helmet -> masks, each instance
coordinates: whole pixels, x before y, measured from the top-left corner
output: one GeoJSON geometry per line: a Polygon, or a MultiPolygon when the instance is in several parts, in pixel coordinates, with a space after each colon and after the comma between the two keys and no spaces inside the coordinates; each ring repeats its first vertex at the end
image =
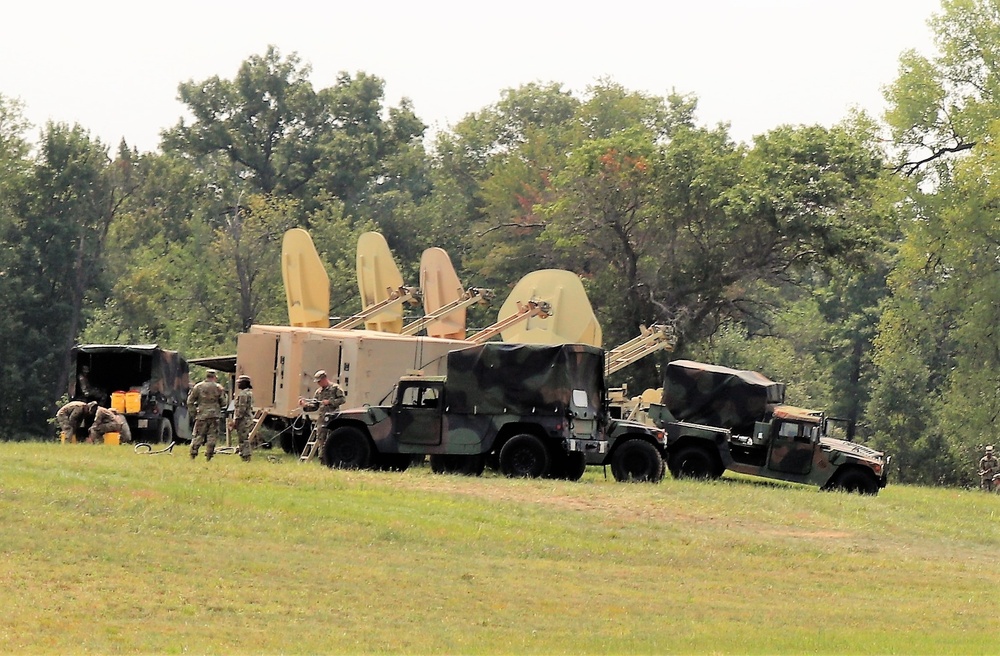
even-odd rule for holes
{"type": "Polygon", "coordinates": [[[206,372],[206,378],[216,378],[217,374],[216,370],[212,369],[208,369],[206,372]]]}
{"type": "Polygon", "coordinates": [[[325,370],[318,370],[314,375],[314,381],[317,382],[326,377],[327,377],[327,374],[325,370]]]}
{"type": "Polygon", "coordinates": [[[236,381],[237,383],[244,382],[251,382],[251,380],[249,376],[244,374],[237,377],[236,381]]]}

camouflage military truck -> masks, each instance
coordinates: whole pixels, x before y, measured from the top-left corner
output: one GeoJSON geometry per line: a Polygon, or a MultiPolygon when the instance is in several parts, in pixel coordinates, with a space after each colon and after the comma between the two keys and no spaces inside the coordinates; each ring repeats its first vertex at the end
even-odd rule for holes
{"type": "MultiPolygon", "coordinates": [[[[577,480],[584,474],[588,453],[607,454],[609,426],[604,407],[603,350],[578,344],[552,346],[488,343],[450,351],[447,355],[446,376],[407,376],[400,379],[393,405],[357,408],[326,415],[328,438],[324,463],[331,467],[404,469],[413,455],[429,455],[434,472],[480,475],[490,458],[504,475],[515,477],[547,477],[577,480]]],[[[635,423],[634,430],[645,437],[663,433],[635,423]]]]}
{"type": "Polygon", "coordinates": [[[838,489],[874,495],[886,484],[888,459],[883,453],[858,444],[826,436],[827,421],[823,412],[784,405],[785,386],[770,380],[759,373],[682,360],[667,364],[661,403],[649,405],[649,419],[667,432],[667,465],[674,476],[718,477],[726,470],[774,479],[816,485],[824,489],[838,489]]]}
{"type": "Polygon", "coordinates": [[[105,407],[115,407],[124,413],[134,441],[172,441],[176,438],[191,440],[191,431],[186,402],[189,389],[188,362],[177,352],[159,348],[157,344],[147,345],[77,345],[71,352],[76,374],[70,383],[69,398],[76,400],[96,401],[105,407]]]}

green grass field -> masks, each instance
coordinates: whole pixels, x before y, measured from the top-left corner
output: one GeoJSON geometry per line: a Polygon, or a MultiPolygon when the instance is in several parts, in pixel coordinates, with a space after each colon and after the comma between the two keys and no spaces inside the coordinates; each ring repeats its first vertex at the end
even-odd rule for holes
{"type": "Polygon", "coordinates": [[[1000,497],[971,491],[890,486],[874,499],[736,478],[712,482],[665,480],[661,485],[620,485],[592,469],[580,483],[434,476],[426,466],[399,473],[333,471],[284,456],[271,463],[261,451],[249,465],[230,455],[192,462],[182,447],[172,455],[140,456],[127,447],[0,442],[0,519],[2,523],[0,650],[5,653],[719,653],[991,654],[1000,651],[996,622],[1000,497]]]}

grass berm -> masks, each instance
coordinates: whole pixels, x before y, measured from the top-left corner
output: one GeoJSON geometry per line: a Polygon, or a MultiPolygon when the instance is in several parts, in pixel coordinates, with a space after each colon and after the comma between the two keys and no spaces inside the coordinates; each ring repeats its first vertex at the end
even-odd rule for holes
{"type": "Polygon", "coordinates": [[[891,485],[874,498],[733,477],[711,482],[666,479],[661,485],[617,484],[592,468],[581,482],[438,476],[421,466],[402,473],[336,471],[282,455],[270,461],[259,451],[249,465],[230,455],[192,462],[182,447],[172,455],[139,456],[129,447],[5,442],[0,447],[0,520],[2,527],[0,653],[443,653],[988,654],[1000,648],[996,627],[1000,496],[967,490],[891,485]]]}

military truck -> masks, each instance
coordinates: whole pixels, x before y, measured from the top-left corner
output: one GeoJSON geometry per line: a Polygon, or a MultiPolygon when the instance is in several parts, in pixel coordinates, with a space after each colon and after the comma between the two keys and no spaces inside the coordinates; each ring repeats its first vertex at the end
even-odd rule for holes
{"type": "Polygon", "coordinates": [[[680,359],[667,365],[661,403],[651,403],[647,413],[652,422],[667,432],[667,465],[674,476],[720,477],[725,470],[773,479],[816,485],[824,489],[839,489],[873,495],[886,485],[889,458],[883,453],[859,444],[826,436],[827,420],[822,412],[784,404],[785,386],[758,373],[680,359]]]}
{"type": "Polygon", "coordinates": [[[601,349],[581,344],[547,346],[493,342],[450,351],[447,355],[445,376],[407,376],[400,379],[392,405],[355,408],[326,415],[326,427],[329,432],[324,461],[327,466],[342,468],[404,468],[413,455],[429,455],[432,469],[438,473],[481,474],[488,460],[493,459],[501,473],[513,477],[580,479],[584,472],[588,453],[607,454],[609,428],[625,435],[629,430],[644,438],[664,440],[662,432],[639,424],[610,425],[605,411],[604,355],[601,349]]]}
{"type": "Polygon", "coordinates": [[[179,352],[160,348],[157,344],[141,345],[119,345],[90,344],[76,346],[71,350],[75,375],[69,385],[69,397],[74,400],[96,401],[105,407],[114,407],[124,414],[134,441],[158,441],[168,442],[178,439],[191,440],[191,429],[186,403],[189,387],[188,363],[179,352]]]}

